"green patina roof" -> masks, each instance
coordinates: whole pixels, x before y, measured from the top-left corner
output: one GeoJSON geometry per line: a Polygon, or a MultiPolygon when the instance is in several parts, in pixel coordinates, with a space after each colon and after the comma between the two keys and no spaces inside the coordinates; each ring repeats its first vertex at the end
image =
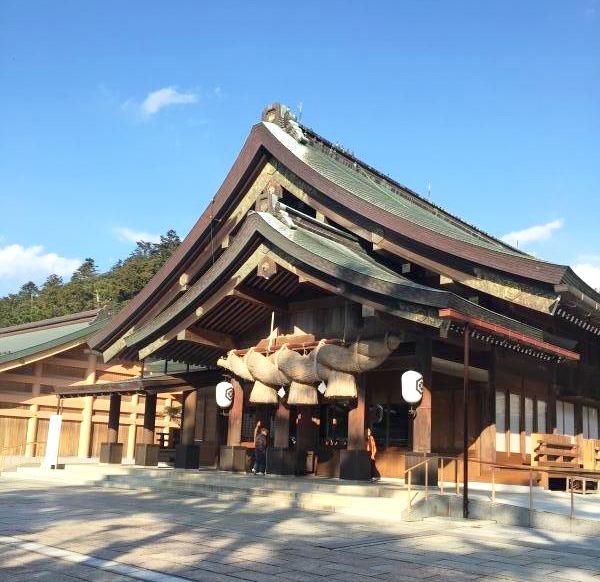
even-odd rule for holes
{"type": "Polygon", "coordinates": [[[0,364],[28,357],[44,351],[70,342],[78,339],[82,339],[94,333],[107,323],[107,318],[96,322],[77,322],[44,329],[37,329],[11,334],[3,335],[0,329],[0,364]]]}
{"type": "Polygon", "coordinates": [[[423,286],[397,274],[393,271],[381,265],[368,255],[357,245],[343,244],[297,226],[293,228],[286,226],[273,215],[265,212],[258,212],[261,218],[275,230],[306,251],[330,261],[340,267],[352,271],[358,276],[365,276],[394,284],[431,290],[431,288],[423,286]]]}
{"type": "Polygon", "coordinates": [[[378,263],[353,241],[341,242],[333,240],[327,236],[302,227],[291,220],[286,224],[278,217],[266,212],[253,212],[248,218],[227,251],[217,259],[211,270],[202,277],[179,299],[163,312],[127,338],[127,343],[130,347],[147,341],[164,330],[194,306],[208,292],[210,283],[219,272],[224,272],[231,259],[240,256],[240,249],[234,246],[250,243],[253,232],[258,232],[278,249],[293,256],[305,264],[328,273],[337,279],[378,293],[392,301],[396,299],[435,308],[451,307],[466,315],[478,317],[486,321],[524,332],[531,337],[543,338],[542,331],[492,311],[445,290],[439,290],[410,281],[378,263]]]}
{"type": "Polygon", "coordinates": [[[458,240],[496,251],[520,257],[534,258],[482,232],[412,194],[402,195],[392,190],[392,187],[383,180],[376,182],[374,177],[370,177],[365,169],[358,166],[353,168],[349,159],[344,163],[317,145],[311,143],[303,144],[298,142],[278,125],[268,122],[263,122],[264,126],[291,152],[315,171],[352,194],[380,209],[407,220],[415,224],[458,240]]]}

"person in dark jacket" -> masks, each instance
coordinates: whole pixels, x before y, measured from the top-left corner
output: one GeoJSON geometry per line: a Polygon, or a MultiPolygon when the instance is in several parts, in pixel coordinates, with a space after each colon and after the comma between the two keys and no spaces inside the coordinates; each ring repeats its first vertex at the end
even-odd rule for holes
{"type": "Polygon", "coordinates": [[[266,427],[262,427],[255,439],[255,463],[252,472],[256,474],[260,474],[264,475],[266,470],[266,456],[268,444],[268,430],[266,427]]]}

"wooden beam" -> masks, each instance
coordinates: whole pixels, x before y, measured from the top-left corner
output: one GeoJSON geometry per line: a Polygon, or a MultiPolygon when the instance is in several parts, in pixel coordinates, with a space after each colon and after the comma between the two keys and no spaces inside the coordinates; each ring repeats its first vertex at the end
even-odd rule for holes
{"type": "Polygon", "coordinates": [[[18,374],[6,372],[0,373],[0,380],[11,382],[27,384],[32,384],[36,383],[49,386],[62,386],[75,384],[83,382],[81,378],[64,376],[37,376],[29,374],[18,374]]]}
{"type": "Polygon", "coordinates": [[[177,335],[177,341],[186,341],[206,346],[222,348],[228,350],[237,348],[235,341],[231,335],[203,328],[195,327],[192,331],[190,328],[180,331],[177,335]]]}
{"type": "Polygon", "coordinates": [[[66,351],[85,343],[86,339],[85,338],[72,341],[61,346],[40,352],[27,357],[5,363],[0,365],[0,372],[4,372],[12,369],[21,367],[66,351]]]}
{"type": "MultiPolygon", "coordinates": [[[[140,366],[135,364],[127,364],[115,362],[114,364],[97,364],[97,370],[102,372],[120,374],[130,376],[137,376],[140,372],[140,366]]],[[[62,366],[86,369],[89,366],[87,360],[80,360],[57,356],[53,356],[43,362],[45,363],[62,366]]]]}
{"type": "Polygon", "coordinates": [[[232,295],[237,298],[247,302],[252,303],[258,306],[266,308],[272,311],[283,312],[288,312],[288,304],[277,295],[263,291],[250,288],[246,286],[241,286],[233,290],[232,295]]]}
{"type": "Polygon", "coordinates": [[[266,247],[260,245],[246,261],[222,287],[172,329],[165,334],[138,351],[138,357],[141,361],[158,350],[171,340],[176,338],[178,334],[192,325],[201,317],[211,310],[217,305],[226,297],[232,295],[237,285],[246,278],[251,271],[255,269],[260,259],[266,253],[266,247]]]}
{"type": "Polygon", "coordinates": [[[316,309],[332,308],[342,306],[353,302],[337,295],[330,296],[300,301],[295,301],[288,304],[289,309],[291,312],[310,311],[316,309]]]}
{"type": "Polygon", "coordinates": [[[563,358],[576,361],[580,361],[580,354],[560,347],[538,339],[529,337],[520,332],[514,331],[499,325],[486,322],[482,320],[464,315],[450,308],[439,309],[440,317],[462,322],[467,323],[474,327],[488,331],[494,334],[501,335],[515,341],[529,345],[544,351],[553,353],[563,358]]]}

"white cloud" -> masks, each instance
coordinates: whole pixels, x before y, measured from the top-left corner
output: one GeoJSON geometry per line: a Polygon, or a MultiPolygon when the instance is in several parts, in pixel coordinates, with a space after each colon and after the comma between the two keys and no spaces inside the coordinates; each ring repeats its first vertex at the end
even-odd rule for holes
{"type": "Polygon", "coordinates": [[[45,253],[42,245],[27,247],[17,244],[0,247],[0,279],[13,280],[18,283],[24,283],[30,280],[38,281],[53,273],[61,276],[70,276],[82,263],[81,259],[60,257],[55,253],[45,253]]]}
{"type": "Polygon", "coordinates": [[[501,237],[503,241],[514,246],[521,246],[532,242],[549,239],[553,232],[554,231],[561,228],[564,223],[563,219],[559,219],[543,225],[537,225],[518,231],[511,232],[501,237]]]}
{"type": "Polygon", "coordinates": [[[189,92],[185,93],[178,92],[174,86],[159,89],[148,94],[145,100],[141,103],[140,108],[141,113],[145,116],[150,116],[155,114],[161,109],[167,106],[177,104],[191,104],[197,102],[197,95],[189,92]]]}
{"type": "Polygon", "coordinates": [[[114,232],[118,235],[119,240],[124,241],[136,243],[140,241],[155,243],[160,242],[160,235],[157,235],[142,231],[135,231],[131,229],[124,227],[114,228],[114,232]]]}
{"type": "Polygon", "coordinates": [[[593,265],[589,263],[583,263],[577,265],[573,267],[573,270],[587,283],[593,288],[600,291],[600,267],[593,265]]]}

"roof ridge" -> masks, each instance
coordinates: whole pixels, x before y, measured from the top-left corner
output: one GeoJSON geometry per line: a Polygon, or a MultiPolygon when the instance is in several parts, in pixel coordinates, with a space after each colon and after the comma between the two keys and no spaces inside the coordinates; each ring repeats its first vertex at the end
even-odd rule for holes
{"type": "Polygon", "coordinates": [[[103,308],[96,308],[91,310],[83,311],[41,320],[0,328],[0,336],[6,336],[25,331],[31,331],[48,327],[56,327],[62,324],[66,325],[81,322],[88,320],[93,321],[99,314],[103,308]]]}

